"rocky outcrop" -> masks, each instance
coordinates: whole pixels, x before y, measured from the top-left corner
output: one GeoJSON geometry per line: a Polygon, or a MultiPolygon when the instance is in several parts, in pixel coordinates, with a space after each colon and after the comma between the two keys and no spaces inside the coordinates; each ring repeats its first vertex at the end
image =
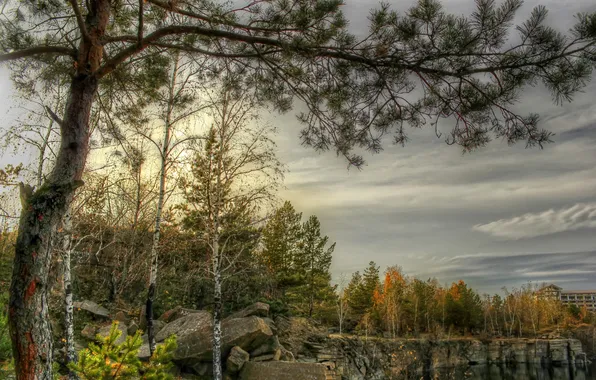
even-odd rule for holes
{"type": "Polygon", "coordinates": [[[579,341],[572,339],[535,340],[531,339],[499,339],[484,341],[474,339],[428,340],[385,339],[373,338],[366,340],[360,337],[349,337],[331,336],[323,338],[316,336],[307,338],[298,351],[294,353],[298,362],[323,363],[332,363],[338,374],[352,380],[367,379],[400,378],[407,373],[430,373],[438,370],[487,364],[521,364],[542,365],[546,364],[561,365],[573,364],[585,361],[579,341]]]}
{"type": "Polygon", "coordinates": [[[336,378],[332,373],[328,373],[327,369],[324,365],[320,364],[281,362],[247,362],[240,373],[239,379],[244,380],[277,380],[282,379],[303,380],[328,380],[336,378]]]}

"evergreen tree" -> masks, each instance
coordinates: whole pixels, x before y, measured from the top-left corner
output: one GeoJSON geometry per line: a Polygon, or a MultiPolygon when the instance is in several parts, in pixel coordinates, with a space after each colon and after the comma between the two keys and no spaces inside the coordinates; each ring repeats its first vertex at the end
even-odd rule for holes
{"type": "Polygon", "coordinates": [[[296,257],[296,271],[302,279],[303,284],[298,291],[301,295],[302,300],[308,305],[305,312],[309,317],[313,316],[315,301],[321,302],[326,300],[330,302],[333,292],[330,285],[331,275],[329,271],[332,259],[332,255],[335,248],[335,242],[326,248],[329,240],[328,236],[321,236],[320,223],[317,217],[313,215],[302,225],[301,239],[298,246],[298,254],[296,257]]]}
{"type": "Polygon", "coordinates": [[[263,247],[262,254],[262,259],[265,265],[276,278],[283,297],[288,286],[294,286],[300,284],[300,279],[295,270],[296,266],[295,260],[298,253],[298,245],[301,238],[302,228],[301,223],[302,213],[297,212],[289,201],[285,201],[282,207],[278,208],[268,222],[263,231],[262,238],[263,247]]]}
{"type": "Polygon", "coordinates": [[[379,272],[379,268],[372,260],[361,276],[359,272],[354,273],[354,274],[346,292],[348,295],[348,304],[350,309],[350,313],[356,321],[360,321],[367,313],[371,312],[374,304],[374,294],[380,287],[379,272]]]}
{"type": "Polygon", "coordinates": [[[463,333],[472,329],[480,328],[483,319],[482,304],[480,297],[473,289],[469,288],[463,280],[459,280],[457,283],[453,283],[446,296],[446,311],[448,323],[458,329],[463,333]]]}

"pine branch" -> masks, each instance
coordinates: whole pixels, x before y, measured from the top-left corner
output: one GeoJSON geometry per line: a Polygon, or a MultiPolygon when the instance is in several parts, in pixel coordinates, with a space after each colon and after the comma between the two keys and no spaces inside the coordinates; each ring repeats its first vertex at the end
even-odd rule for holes
{"type": "Polygon", "coordinates": [[[38,46],[29,48],[8,53],[0,54],[0,63],[18,59],[22,58],[26,58],[39,55],[46,54],[52,54],[56,55],[69,56],[76,59],[77,50],[76,50],[60,46],[38,46]]]}

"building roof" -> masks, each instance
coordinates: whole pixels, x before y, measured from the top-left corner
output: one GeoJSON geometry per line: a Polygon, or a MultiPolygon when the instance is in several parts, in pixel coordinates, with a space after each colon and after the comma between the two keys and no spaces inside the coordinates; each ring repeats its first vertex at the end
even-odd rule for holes
{"type": "Polygon", "coordinates": [[[596,294],[596,290],[567,290],[565,291],[561,291],[561,294],[596,294]]]}
{"type": "Polygon", "coordinates": [[[560,291],[562,288],[554,284],[551,284],[544,286],[538,291],[549,290],[555,290],[560,291]]]}

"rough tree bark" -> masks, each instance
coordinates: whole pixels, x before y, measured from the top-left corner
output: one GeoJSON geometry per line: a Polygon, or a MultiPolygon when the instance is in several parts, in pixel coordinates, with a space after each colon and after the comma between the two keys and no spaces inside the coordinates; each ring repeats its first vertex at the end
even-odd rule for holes
{"type": "Polygon", "coordinates": [[[17,376],[19,380],[51,380],[52,368],[52,347],[51,328],[49,322],[47,293],[48,277],[52,254],[52,240],[57,227],[65,215],[75,189],[82,184],[81,180],[89,145],[88,124],[91,107],[97,87],[97,79],[92,75],[79,74],[73,78],[61,132],[62,142],[54,169],[45,182],[25,203],[21,215],[16,246],[10,295],[9,310],[10,328],[17,376]]]}
{"type": "Polygon", "coordinates": [[[15,247],[15,254],[9,304],[9,322],[17,380],[52,380],[52,337],[48,311],[48,275],[52,257],[52,241],[58,225],[62,222],[76,188],[82,184],[81,179],[89,148],[89,120],[91,109],[98,85],[98,78],[93,73],[99,68],[103,49],[101,39],[105,32],[110,13],[110,2],[106,0],[93,0],[86,20],[87,36],[80,41],[76,71],[71,81],[63,119],[60,123],[61,135],[61,143],[54,168],[40,188],[25,200],[20,219],[18,235],[15,247]]]}

